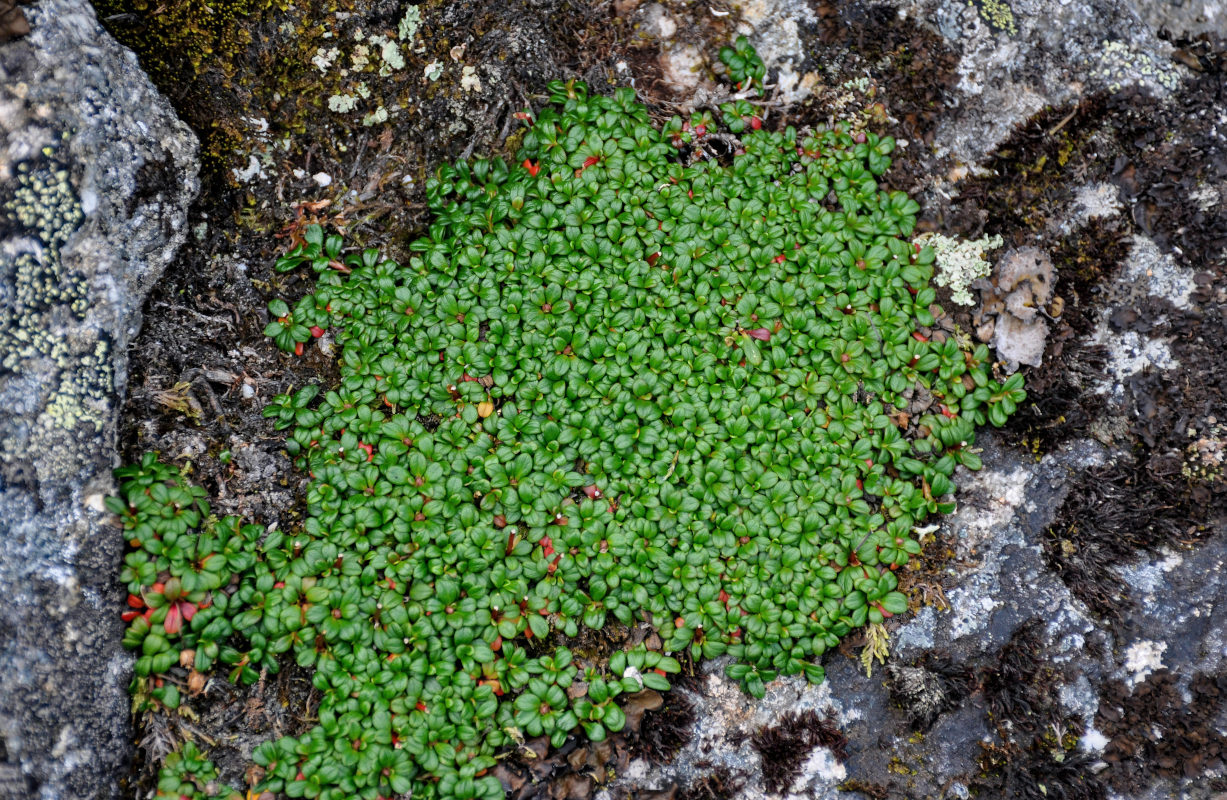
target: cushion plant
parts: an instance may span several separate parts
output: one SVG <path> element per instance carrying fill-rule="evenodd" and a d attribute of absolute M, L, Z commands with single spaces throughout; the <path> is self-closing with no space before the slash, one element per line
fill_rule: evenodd
<path fill-rule="evenodd" d="M 316 729 L 257 749 L 266 788 L 296 797 L 501 797 L 489 770 L 499 749 L 523 737 L 546 735 L 558 746 L 575 730 L 597 740 L 624 725 L 618 695 L 666 686 L 680 664 L 668 653 L 730 657 L 726 672 L 757 697 L 778 674 L 824 680 L 820 657 L 853 629 L 907 610 L 895 572 L 921 549 L 912 530 L 930 514 L 951 509 L 955 466 L 980 467 L 972 446 L 977 424 L 1002 424 L 1022 398 L 1021 379 L 992 380 L 988 352 L 934 334 L 933 252 L 910 242 L 918 204 L 877 184 L 895 144 L 890 138 L 842 130 L 767 132 L 745 101 L 721 107 L 723 120 L 742 136 L 728 164 L 706 156 L 710 114 L 655 129 L 631 90 L 593 98 L 580 83 L 554 83 L 550 106 L 531 119 L 514 167 L 498 159 L 441 167 L 426 188 L 435 220 L 404 266 L 369 251 L 345 255 L 342 239 L 313 227 L 277 269 L 310 265 L 318 275 L 316 290 L 291 306 L 275 300 L 267 334 L 292 353 L 312 338 L 330 334 L 339 346 L 340 384 L 322 394 L 313 385 L 276 398 L 265 413 L 290 432 L 288 450 L 311 476 L 304 529 L 283 534 L 212 518 L 199 492 L 150 458 L 124 472 L 123 499 L 114 501 L 135 546 L 125 569 L 133 606 L 128 645 L 141 648 L 139 674 L 164 672 L 189 648 L 196 669 L 224 661 L 233 679 L 252 682 L 284 653 L 311 668 L 322 697 Z M 637 648 L 602 663 L 575 660 L 564 639 L 611 623 L 652 625 L 665 652 Z"/>

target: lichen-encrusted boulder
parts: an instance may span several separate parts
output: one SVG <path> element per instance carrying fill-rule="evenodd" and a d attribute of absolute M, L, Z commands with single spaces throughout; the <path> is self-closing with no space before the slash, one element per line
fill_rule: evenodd
<path fill-rule="evenodd" d="M 119 771 L 131 751 L 126 694 L 130 660 L 121 649 L 120 590 L 116 578 L 124 544 L 119 531 L 110 525 L 101 500 L 114 486 L 116 423 L 127 379 L 127 347 L 139 327 L 143 299 L 184 238 L 187 208 L 198 189 L 196 140 L 138 68 L 136 59 L 103 31 L 86 0 L 45 0 L 26 9 L 31 35 L 0 45 L 0 693 L 0 798 L 80 798 L 117 796 Z"/>

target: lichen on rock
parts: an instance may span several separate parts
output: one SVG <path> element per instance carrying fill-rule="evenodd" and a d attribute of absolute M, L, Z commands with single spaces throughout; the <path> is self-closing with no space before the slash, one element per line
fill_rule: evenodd
<path fill-rule="evenodd" d="M 114 576 L 122 545 L 101 511 L 99 498 L 110 489 L 119 406 L 127 375 L 126 347 L 139 326 L 142 299 L 185 235 L 186 207 L 196 188 L 195 139 L 137 68 L 134 57 L 103 34 L 89 5 L 81 0 L 47 0 L 29 8 L 30 36 L 0 45 L 0 406 L 0 569 L 0 742 L 0 795 L 18 797 L 118 797 L 120 767 L 130 751 L 125 672 L 128 659 L 118 647 Z"/>

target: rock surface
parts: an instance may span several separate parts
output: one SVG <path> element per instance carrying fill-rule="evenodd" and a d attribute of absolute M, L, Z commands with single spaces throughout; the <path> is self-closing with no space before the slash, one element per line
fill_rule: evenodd
<path fill-rule="evenodd" d="M 103 510 L 103 497 L 114 489 L 117 419 L 127 381 L 128 345 L 139 328 L 142 301 L 184 238 L 187 207 L 197 190 L 196 141 L 138 67 L 135 58 L 104 33 L 88 3 L 77 0 L 47 0 L 26 8 L 31 35 L 0 45 L 0 371 L 0 647 L 0 798 L 106 798 L 118 796 L 121 771 L 131 752 L 127 692 L 130 658 L 119 646 L 123 626 L 115 612 L 123 598 L 116 578 L 124 544 Z"/>

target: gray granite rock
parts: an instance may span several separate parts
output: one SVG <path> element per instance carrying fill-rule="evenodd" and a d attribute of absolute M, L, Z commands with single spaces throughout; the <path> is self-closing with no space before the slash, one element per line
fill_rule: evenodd
<path fill-rule="evenodd" d="M 134 57 L 105 34 L 85 0 L 47 0 L 26 8 L 32 31 L 28 37 L 0 45 L 0 712 L 0 798 L 117 797 L 120 771 L 131 751 L 126 688 L 130 661 L 119 645 L 123 627 L 115 611 L 123 600 L 116 578 L 124 541 L 103 512 L 103 496 L 112 491 L 117 419 L 127 380 L 127 347 L 139 328 L 142 301 L 185 237 L 186 209 L 198 190 L 196 140 L 140 70 Z"/>

